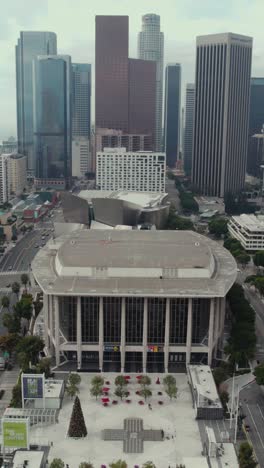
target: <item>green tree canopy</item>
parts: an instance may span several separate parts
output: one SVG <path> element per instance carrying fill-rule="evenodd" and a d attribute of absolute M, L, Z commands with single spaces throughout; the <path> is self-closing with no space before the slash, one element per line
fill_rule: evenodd
<path fill-rule="evenodd" d="M 220 217 L 216 217 L 209 222 L 209 232 L 219 238 L 222 234 L 223 235 L 227 234 L 228 230 L 227 226 L 228 220 L 225 218 Z"/>
<path fill-rule="evenodd" d="M 79 468 L 94 468 L 94 465 L 92 463 L 88 462 L 82 462 L 79 464 Z"/>
<path fill-rule="evenodd" d="M 264 267 L 264 250 L 263 250 L 256 252 L 256 253 L 253 258 L 254 263 L 257 267 L 258 266 Z"/>
<path fill-rule="evenodd" d="M 8 333 L 12 334 L 16 334 L 20 332 L 21 328 L 21 322 L 20 318 L 17 314 L 5 313 L 4 313 L 2 319 L 3 326 L 6 327 L 8 331 Z"/>
<path fill-rule="evenodd" d="M 18 282 L 14 282 L 14 284 L 13 282 L 11 286 L 13 293 L 15 293 L 18 297 L 20 290 L 20 284 Z"/>
<path fill-rule="evenodd" d="M 8 309 L 10 304 L 10 301 L 8 296 L 3 296 L 1 301 L 2 307 Z"/>
<path fill-rule="evenodd" d="M 256 377 L 256 383 L 259 385 L 264 385 L 264 363 L 261 364 L 255 368 L 254 373 L 254 374 Z"/>
<path fill-rule="evenodd" d="M 43 350 L 45 345 L 44 344 L 43 340 L 39 337 L 34 335 L 30 335 L 23 337 L 17 345 L 16 350 L 18 354 L 20 353 L 24 354 L 25 358 L 28 362 L 28 366 L 30 361 L 33 364 L 37 364 L 39 359 L 39 353 Z"/>
<path fill-rule="evenodd" d="M 152 461 L 148 461 L 144 463 L 142 468 L 156 468 L 156 466 Z"/>
<path fill-rule="evenodd" d="M 122 387 L 126 387 L 128 383 L 124 376 L 122 375 L 115 377 L 115 385 L 122 388 Z"/>
<path fill-rule="evenodd" d="M 143 388 L 144 387 L 151 385 L 151 379 L 150 377 L 146 375 L 142 375 L 142 376 L 140 380 L 140 384 Z"/>
<path fill-rule="evenodd" d="M 242 442 L 240 445 L 239 449 L 239 453 L 238 457 L 239 461 L 239 467 L 242 468 L 254 468 L 258 465 L 254 459 L 253 450 L 251 446 L 248 442 Z"/>
<path fill-rule="evenodd" d="M 28 274 L 24 273 L 23 273 L 20 278 L 22 284 L 26 287 L 29 282 L 29 278 Z"/>
<path fill-rule="evenodd" d="M 54 458 L 50 465 L 50 468 L 63 468 L 65 467 L 65 463 L 61 460 L 63 459 L 58 458 Z"/>
<path fill-rule="evenodd" d="M 128 466 L 126 462 L 120 459 L 116 461 L 109 464 L 110 468 L 127 468 Z"/>

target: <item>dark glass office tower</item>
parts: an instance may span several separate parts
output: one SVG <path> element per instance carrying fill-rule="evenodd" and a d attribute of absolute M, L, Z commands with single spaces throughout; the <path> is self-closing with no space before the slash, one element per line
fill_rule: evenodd
<path fill-rule="evenodd" d="M 167 166 L 174 169 L 179 155 L 180 135 L 181 104 L 181 64 L 169 64 L 166 66 L 165 77 L 165 101 L 164 124 L 164 138 Z"/>
<path fill-rule="evenodd" d="M 232 33 L 215 34 L 197 37 L 195 89 L 195 109 L 192 168 L 192 181 L 198 190 L 205 195 L 223 197 L 227 192 L 237 193 L 244 187 L 247 157 L 249 114 L 251 64 L 252 48 L 252 38 Z"/>
<path fill-rule="evenodd" d="M 17 109 L 17 128 L 18 152 L 27 156 L 28 160 L 28 169 L 34 171 L 35 162 L 33 156 L 33 88 L 32 75 L 33 59 L 40 55 L 50 54 L 54 56 L 57 52 L 57 41 L 56 34 L 52 32 L 39 32 L 26 31 L 21 32 L 16 47 L 16 87 Z"/>
<path fill-rule="evenodd" d="M 95 115 L 97 128 L 107 128 L 119 130 L 128 131 L 128 82 L 129 78 L 128 45 L 128 16 L 96 16 L 96 34 L 95 57 Z"/>
<path fill-rule="evenodd" d="M 65 186 L 69 185 L 71 174 L 71 60 L 69 56 L 39 56 L 34 62 L 34 148 L 36 160 L 36 175 L 37 179 L 45 179 L 49 185 L 56 185 L 57 181 L 65 182 Z"/>
<path fill-rule="evenodd" d="M 78 137 L 84 137 L 90 140 L 91 112 L 91 64 L 78 64 L 74 63 L 72 66 L 72 134 L 73 138 Z"/>
<path fill-rule="evenodd" d="M 260 178 L 261 174 L 260 164 L 263 164 L 261 156 L 261 151 L 259 151 L 259 138 L 253 138 L 253 135 L 261 133 L 262 128 L 264 124 L 264 78 L 251 78 L 250 106 L 249 121 L 249 132 L 248 149 L 247 168 L 247 172 L 252 175 Z"/>

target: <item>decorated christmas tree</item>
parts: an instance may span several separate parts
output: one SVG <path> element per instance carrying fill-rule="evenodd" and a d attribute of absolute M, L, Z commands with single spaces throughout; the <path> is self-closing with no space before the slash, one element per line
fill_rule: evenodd
<path fill-rule="evenodd" d="M 76 396 L 73 407 L 70 423 L 68 432 L 68 436 L 74 438 L 81 438 L 86 436 L 87 434 L 87 430 L 79 398 Z"/>

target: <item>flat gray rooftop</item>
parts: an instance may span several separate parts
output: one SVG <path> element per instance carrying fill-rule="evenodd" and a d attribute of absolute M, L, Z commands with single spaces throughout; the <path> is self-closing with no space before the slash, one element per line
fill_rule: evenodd
<path fill-rule="evenodd" d="M 231 254 L 218 243 L 192 231 L 124 231 L 82 230 L 61 236 L 51 241 L 39 251 L 32 263 L 33 273 L 38 283 L 45 293 L 58 295 L 111 296 L 179 297 L 224 297 L 236 279 L 237 273 L 236 263 Z"/>

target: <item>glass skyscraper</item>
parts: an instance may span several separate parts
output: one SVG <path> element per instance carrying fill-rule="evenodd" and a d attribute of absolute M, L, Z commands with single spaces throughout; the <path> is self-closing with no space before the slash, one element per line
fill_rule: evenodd
<path fill-rule="evenodd" d="M 192 83 L 188 83 L 186 87 L 185 115 L 184 143 L 184 170 L 186 175 L 190 176 L 192 167 L 192 158 L 193 136 L 193 127 L 194 115 L 195 93 L 195 85 Z"/>
<path fill-rule="evenodd" d="M 29 170 L 34 171 L 35 164 L 33 154 L 33 86 L 32 75 L 33 59 L 40 55 L 50 54 L 54 56 L 57 52 L 57 41 L 56 34 L 52 32 L 39 32 L 26 31 L 21 32 L 16 47 L 16 87 L 17 109 L 17 128 L 18 152 L 27 156 L 28 160 L 27 164 Z"/>
<path fill-rule="evenodd" d="M 247 171 L 248 173 L 254 176 L 259 177 L 261 176 L 261 172 L 260 165 L 263 164 L 261 152 L 259 149 L 260 140 L 252 136 L 256 134 L 261 134 L 262 128 L 264 124 L 264 77 L 253 78 L 251 78 L 250 108 L 249 117 L 249 133 L 248 148 Z"/>
<path fill-rule="evenodd" d="M 34 94 L 34 149 L 36 160 L 36 178 L 48 181 L 44 184 L 55 185 L 59 182 L 69 185 L 71 174 L 71 60 L 69 56 L 58 55 L 56 56 L 39 56 L 34 62 Z"/>
<path fill-rule="evenodd" d="M 164 36 L 163 32 L 160 32 L 160 16 L 153 14 L 147 14 L 142 17 L 142 30 L 138 36 L 138 59 L 155 61 L 157 66 L 156 67 L 156 129 L 155 133 L 156 139 L 156 151 L 161 151 L 162 129 L 162 114 L 163 92 L 163 67 L 164 45 Z"/>
<path fill-rule="evenodd" d="M 73 63 L 72 66 L 72 134 L 73 138 L 80 137 L 84 137 L 90 140 L 91 112 L 91 64 L 87 64 Z"/>
<path fill-rule="evenodd" d="M 167 165 L 171 168 L 175 168 L 179 153 L 180 139 L 180 129 L 181 107 L 181 64 L 169 64 L 166 66 L 165 79 L 165 101 L 164 124 L 164 134 L 166 158 Z"/>

